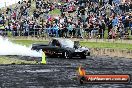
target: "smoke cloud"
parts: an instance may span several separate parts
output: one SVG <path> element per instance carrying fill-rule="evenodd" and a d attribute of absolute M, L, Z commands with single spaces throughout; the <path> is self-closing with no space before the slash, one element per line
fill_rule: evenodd
<path fill-rule="evenodd" d="M 29 47 L 28 47 L 21 45 L 13 43 L 7 39 L 4 39 L 4 38 L 0 36 L 0 55 L 15 55 L 24 56 L 37 57 L 41 57 L 42 56 L 42 52 L 38 52 L 34 50 L 30 50 L 32 49 Z"/>

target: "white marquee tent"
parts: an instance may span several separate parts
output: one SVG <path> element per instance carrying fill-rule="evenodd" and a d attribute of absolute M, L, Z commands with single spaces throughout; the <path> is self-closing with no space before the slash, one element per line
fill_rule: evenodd
<path fill-rule="evenodd" d="M 7 6 L 9 6 L 16 3 L 20 1 L 23 1 L 21 0 L 0 0 L 0 8 Z"/>

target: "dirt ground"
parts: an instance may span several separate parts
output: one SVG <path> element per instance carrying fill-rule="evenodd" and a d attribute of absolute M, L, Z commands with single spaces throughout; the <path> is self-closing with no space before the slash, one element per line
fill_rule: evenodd
<path fill-rule="evenodd" d="M 47 64 L 45 65 L 0 65 L 0 87 L 3 88 L 70 88 L 68 87 L 73 88 L 132 88 L 132 82 L 129 83 L 131 84 L 82 84 L 82 85 L 78 83 L 77 79 L 77 75 L 76 73 L 79 65 L 81 65 L 85 68 L 87 73 L 90 74 L 107 74 L 105 73 L 112 74 L 132 74 L 132 59 L 121 58 L 115 57 L 110 57 L 98 56 L 100 57 L 93 56 L 89 56 L 91 57 L 87 57 L 87 59 L 71 59 L 53 58 L 47 58 Z M 39 61 L 42 59 L 40 58 L 23 57 L 19 56 L 7 56 L 10 57 L 16 57 L 19 59 L 32 60 L 36 59 L 35 60 Z"/>

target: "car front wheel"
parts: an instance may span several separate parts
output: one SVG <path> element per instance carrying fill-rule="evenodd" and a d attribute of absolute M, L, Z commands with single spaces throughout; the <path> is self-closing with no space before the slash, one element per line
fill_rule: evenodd
<path fill-rule="evenodd" d="M 81 55 L 81 59 L 86 59 L 86 55 Z"/>
<path fill-rule="evenodd" d="M 90 52 L 89 51 L 87 55 L 90 56 Z"/>

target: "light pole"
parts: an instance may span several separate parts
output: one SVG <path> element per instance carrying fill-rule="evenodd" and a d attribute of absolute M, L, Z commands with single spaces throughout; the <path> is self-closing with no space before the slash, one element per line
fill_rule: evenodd
<path fill-rule="evenodd" d="M 6 6 L 6 2 L 4 2 L 5 4 L 5 8 Z"/>

